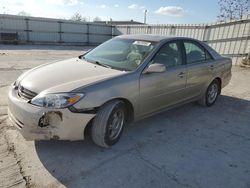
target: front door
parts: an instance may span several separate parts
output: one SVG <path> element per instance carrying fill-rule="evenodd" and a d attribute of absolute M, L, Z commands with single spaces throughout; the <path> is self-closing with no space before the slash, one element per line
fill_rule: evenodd
<path fill-rule="evenodd" d="M 139 99 L 140 111 L 140 115 L 143 116 L 148 114 L 162 109 L 180 102 L 184 99 L 185 95 L 184 91 L 186 86 L 186 67 L 183 63 L 182 52 L 181 47 L 179 42 L 168 42 L 161 47 L 152 60 L 150 64 L 157 63 L 162 64 L 166 66 L 166 71 L 162 73 L 142 73 L 140 80 L 140 95 Z"/>

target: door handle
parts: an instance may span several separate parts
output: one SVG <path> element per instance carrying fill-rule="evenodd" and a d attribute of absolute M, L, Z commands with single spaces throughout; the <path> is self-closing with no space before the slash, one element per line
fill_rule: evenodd
<path fill-rule="evenodd" d="M 181 78 L 183 78 L 185 74 L 184 72 L 181 72 L 177 75 Z"/>

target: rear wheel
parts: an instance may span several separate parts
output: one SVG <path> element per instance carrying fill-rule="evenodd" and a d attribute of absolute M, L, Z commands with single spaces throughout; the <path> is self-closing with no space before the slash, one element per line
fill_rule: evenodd
<path fill-rule="evenodd" d="M 219 81 L 216 78 L 208 87 L 205 94 L 199 102 L 201 105 L 206 106 L 211 106 L 216 102 L 217 98 L 220 93 L 221 88 L 220 87 Z"/>
<path fill-rule="evenodd" d="M 94 143 L 102 147 L 109 147 L 117 143 L 120 138 L 125 124 L 126 116 L 126 112 L 125 105 L 122 101 L 118 100 L 114 100 L 105 104 L 99 109 L 97 114 L 93 122 L 91 129 L 91 136 Z"/>

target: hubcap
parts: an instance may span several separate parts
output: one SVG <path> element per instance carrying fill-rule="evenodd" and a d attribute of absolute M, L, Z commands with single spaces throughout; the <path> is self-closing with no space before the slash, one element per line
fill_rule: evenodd
<path fill-rule="evenodd" d="M 208 92 L 208 101 L 209 103 L 213 103 L 215 101 L 218 94 L 218 85 L 216 84 L 212 84 L 209 89 Z"/>
<path fill-rule="evenodd" d="M 110 122 L 111 122 L 109 126 L 109 139 L 112 140 L 116 139 L 119 135 L 122 129 L 124 122 L 124 114 L 123 110 L 117 110 L 113 115 L 111 118 L 112 118 Z"/>

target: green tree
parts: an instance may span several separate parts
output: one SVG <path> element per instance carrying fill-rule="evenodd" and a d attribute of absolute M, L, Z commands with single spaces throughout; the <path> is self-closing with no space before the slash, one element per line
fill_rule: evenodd
<path fill-rule="evenodd" d="M 86 18 L 81 15 L 81 14 L 77 12 L 69 19 L 75 21 L 79 21 L 86 22 Z"/>

